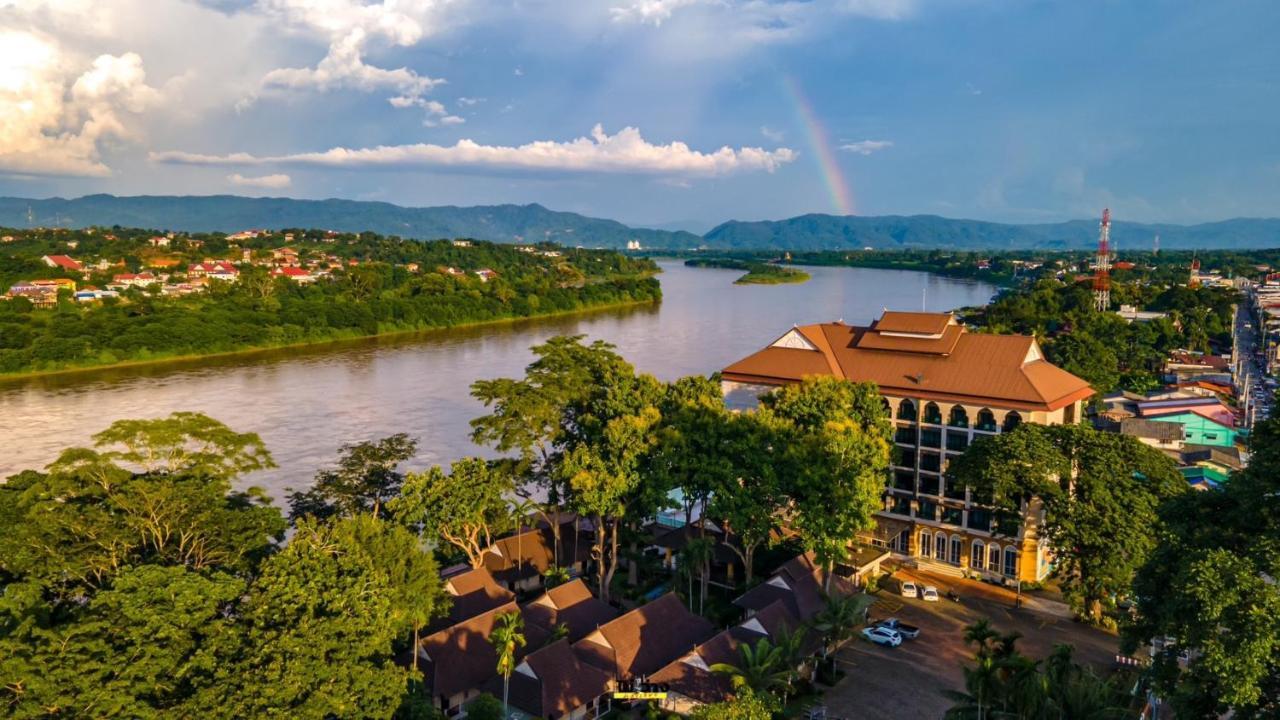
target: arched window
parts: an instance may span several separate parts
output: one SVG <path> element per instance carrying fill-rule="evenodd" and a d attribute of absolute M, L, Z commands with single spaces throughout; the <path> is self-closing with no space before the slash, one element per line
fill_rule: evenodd
<path fill-rule="evenodd" d="M 935 557 L 937 560 L 945 562 L 947 559 L 948 546 L 947 548 L 947 537 L 945 533 L 938 532 L 935 537 Z"/>
<path fill-rule="evenodd" d="M 994 415 L 989 409 L 983 408 L 977 415 L 975 428 L 979 430 L 990 432 L 994 432 L 997 428 Z"/>
<path fill-rule="evenodd" d="M 981 570 L 985 564 L 985 544 L 980 540 L 974 540 L 971 545 L 971 550 L 970 567 L 976 570 Z"/>
<path fill-rule="evenodd" d="M 950 563 L 957 566 L 961 565 L 962 545 L 962 538 L 958 535 L 952 535 L 950 539 Z"/>
<path fill-rule="evenodd" d="M 887 398 L 882 395 L 880 399 L 883 408 L 887 417 L 892 417 L 893 413 L 891 404 Z"/>
<path fill-rule="evenodd" d="M 922 422 L 930 424 L 942 424 L 942 419 L 941 412 L 939 406 L 935 403 L 929 401 L 924 408 Z"/>
<path fill-rule="evenodd" d="M 996 573 L 1000 573 L 1001 555 L 1001 547 L 997 544 L 992 544 L 988 546 L 988 560 L 987 569 Z"/>
<path fill-rule="evenodd" d="M 1003 432 L 1009 432 L 1016 428 L 1022 421 L 1020 414 L 1015 411 L 1010 411 L 1005 418 L 1002 429 Z"/>
<path fill-rule="evenodd" d="M 920 534 L 919 547 L 919 556 L 924 557 L 928 557 L 932 555 L 932 540 L 933 536 L 931 532 L 926 530 Z"/>
<path fill-rule="evenodd" d="M 967 411 L 961 405 L 956 405 L 951 408 L 948 421 L 948 425 L 952 427 L 967 428 L 969 423 Z"/>
<path fill-rule="evenodd" d="M 916 407 L 912 401 L 908 399 L 903 399 L 899 405 L 897 415 L 897 419 L 914 421 L 917 417 Z"/>
<path fill-rule="evenodd" d="M 1017 573 L 1017 553 L 1015 547 L 1009 546 L 1004 549 L 1004 562 L 1003 575 L 1010 577 L 1016 577 Z"/>

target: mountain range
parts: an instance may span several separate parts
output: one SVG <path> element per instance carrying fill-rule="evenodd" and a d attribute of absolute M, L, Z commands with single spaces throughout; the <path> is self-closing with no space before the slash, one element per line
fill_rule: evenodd
<path fill-rule="evenodd" d="M 727 221 L 700 236 L 688 231 L 638 228 L 610 220 L 551 210 L 537 204 L 526 205 L 406 207 L 381 202 L 221 196 L 116 196 L 101 194 L 72 199 L 30 199 L 0 196 L 0 226 L 18 228 L 33 226 L 128 226 L 162 230 L 231 232 L 252 228 L 322 228 L 348 232 L 368 231 L 419 239 L 464 237 L 508 243 L 549 241 L 571 246 L 622 248 L 637 240 L 643 249 L 680 250 L 702 247 L 719 250 L 815 250 L 937 248 L 976 250 L 1015 249 L 1084 249 L 1097 244 L 1097 220 L 1077 220 L 1044 224 L 1009 224 L 926 215 L 902 216 L 839 216 L 811 214 L 775 221 Z M 1280 218 L 1240 218 L 1194 225 L 1148 224 L 1114 221 L 1110 237 L 1122 253 L 1125 248 L 1149 250 L 1156 235 L 1163 249 L 1239 249 L 1280 247 Z"/>

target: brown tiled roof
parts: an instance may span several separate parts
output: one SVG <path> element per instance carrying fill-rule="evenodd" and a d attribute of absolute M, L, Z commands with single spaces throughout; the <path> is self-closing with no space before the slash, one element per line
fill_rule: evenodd
<path fill-rule="evenodd" d="M 562 623 L 568 628 L 568 640 L 576 641 L 618 616 L 618 611 L 608 604 L 594 597 L 581 579 L 576 579 L 556 587 L 523 606 L 526 622 L 535 623 L 551 632 Z"/>
<path fill-rule="evenodd" d="M 826 604 L 822 570 L 815 561 L 811 552 L 797 556 L 784 564 L 767 580 L 757 585 L 735 600 L 734 604 L 749 610 L 761 611 L 780 600 L 791 615 L 801 621 L 807 621 L 825 608 Z M 831 595 L 848 595 L 856 590 L 848 579 L 834 573 L 831 579 Z"/>
<path fill-rule="evenodd" d="M 574 649 L 587 661 L 610 672 L 619 680 L 650 674 L 689 651 L 695 645 L 714 635 L 715 628 L 709 621 L 690 612 L 673 593 L 669 593 L 607 623 L 574 645 Z"/>
<path fill-rule="evenodd" d="M 800 628 L 801 624 L 785 608 L 782 602 L 775 602 L 752 617 L 720 633 L 649 676 L 649 682 L 667 684 L 671 691 L 700 702 L 709 703 L 722 701 L 732 691 L 732 682 L 730 677 L 712 672 L 711 667 L 717 664 L 738 664 L 742 661 L 740 647 L 753 644 L 766 637 L 776 641 L 781 631 Z M 820 644 L 820 640 L 813 634 L 805 650 L 812 653 Z"/>
<path fill-rule="evenodd" d="M 1023 409 L 1054 410 L 1094 394 L 1087 382 L 1045 361 L 1033 337 L 969 333 L 958 325 L 944 325 L 941 339 L 916 338 L 879 335 L 884 320 L 868 328 L 832 323 L 801 326 L 794 329 L 815 349 L 770 346 L 730 365 L 722 371 L 726 380 L 772 385 L 794 383 L 809 375 L 835 374 L 854 381 L 875 383 L 886 394 Z M 949 315 L 915 313 L 891 314 L 894 327 L 922 327 L 935 330 Z M 928 325 L 923 318 L 898 321 L 896 315 L 935 317 Z"/>
<path fill-rule="evenodd" d="M 953 321 L 953 316 L 948 313 L 936 313 L 891 311 L 885 310 L 875 325 L 876 330 L 888 332 L 929 335 L 941 334 Z"/>
<path fill-rule="evenodd" d="M 483 568 L 471 569 L 445 579 L 446 590 L 450 593 L 452 602 L 449 614 L 445 617 L 432 622 L 428 627 L 428 633 L 455 625 L 483 613 L 511 602 L 515 597 L 513 593 L 497 584 L 489 572 Z"/>
<path fill-rule="evenodd" d="M 498 539 L 483 557 L 484 566 L 497 580 L 509 583 L 541 574 L 554 565 L 554 540 L 549 529 L 528 529 L 514 535 Z"/>
<path fill-rule="evenodd" d="M 511 676 L 509 687 L 509 703 L 534 717 L 557 718 L 568 714 L 610 691 L 613 685 L 610 675 L 604 670 L 582 661 L 572 650 L 567 640 L 560 640 L 530 654 Z M 501 680 L 495 677 L 489 688 L 497 697 L 501 697 Z"/>
<path fill-rule="evenodd" d="M 433 694 L 437 696 L 448 696 L 478 688 L 496 674 L 497 654 L 488 639 L 500 615 L 520 611 L 515 602 L 510 602 L 455 625 L 421 638 L 420 645 L 429 658 L 422 665 L 425 680 L 429 683 Z M 526 648 L 536 648 L 548 638 L 538 626 L 526 623 L 524 634 L 527 642 Z"/>

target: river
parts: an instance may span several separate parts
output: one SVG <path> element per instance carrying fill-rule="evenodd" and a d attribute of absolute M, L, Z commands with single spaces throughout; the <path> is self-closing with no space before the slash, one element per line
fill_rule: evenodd
<path fill-rule="evenodd" d="M 558 334 L 583 334 L 612 343 L 639 369 L 668 381 L 688 374 L 708 374 L 767 344 L 793 325 L 840 319 L 853 324 L 870 322 L 883 308 L 938 311 L 986 303 L 997 289 L 988 284 L 907 271 L 822 267 L 806 268 L 813 278 L 802 285 L 733 285 L 741 271 L 687 268 L 677 261 L 661 261 L 662 304 L 483 327 L 439 331 L 196 361 L 0 381 L 0 479 L 25 468 L 43 468 L 65 447 L 88 444 L 91 436 L 117 419 L 161 417 L 178 410 L 201 411 L 239 431 L 259 432 L 280 467 L 247 478 L 280 499 L 288 488 L 307 485 L 317 469 L 333 462 L 341 445 L 405 431 L 419 440 L 419 456 L 410 466 L 447 462 L 479 451 L 469 441 L 469 420 L 484 410 L 469 394 L 469 384 L 478 379 L 520 375 L 532 356 L 528 348 Z"/>

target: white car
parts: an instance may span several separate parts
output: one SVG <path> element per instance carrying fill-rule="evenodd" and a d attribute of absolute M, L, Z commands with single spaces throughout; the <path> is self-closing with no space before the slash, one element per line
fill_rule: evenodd
<path fill-rule="evenodd" d="M 938 592 L 935 586 L 924 586 L 921 597 L 925 602 L 937 602 L 939 598 Z"/>
<path fill-rule="evenodd" d="M 914 598 L 918 598 L 918 592 L 916 584 L 910 581 L 901 582 L 900 591 L 901 597 Z"/>
<path fill-rule="evenodd" d="M 862 635 L 871 642 L 880 645 L 891 647 L 898 647 L 902 642 L 902 636 L 895 631 L 881 627 L 871 627 L 863 630 Z"/>

